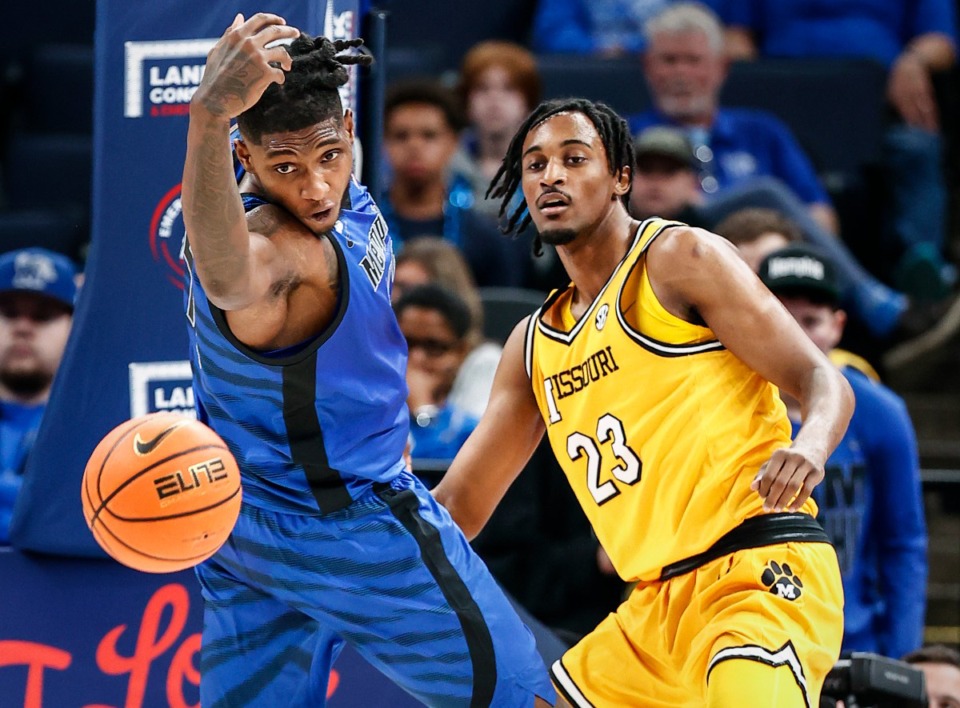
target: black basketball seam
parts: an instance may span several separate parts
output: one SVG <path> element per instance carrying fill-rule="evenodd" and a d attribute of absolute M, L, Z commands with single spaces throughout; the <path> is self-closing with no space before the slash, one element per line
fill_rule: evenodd
<path fill-rule="evenodd" d="M 102 473 L 107 461 L 112 454 L 123 440 L 133 431 L 151 421 L 147 419 L 138 422 L 122 432 L 113 445 L 104 456 L 96 476 L 95 485 L 98 494 L 101 498 L 101 507 L 97 508 L 93 500 L 87 483 L 83 484 L 83 490 L 86 495 L 91 508 L 95 510 L 88 521 L 88 526 L 93 530 L 93 524 L 99 514 L 103 501 L 99 486 Z M 84 478 L 86 481 L 86 474 Z"/>
<path fill-rule="evenodd" d="M 223 450 L 229 453 L 229 449 L 222 445 L 208 444 L 207 444 L 179 451 L 176 454 L 168 456 L 142 469 L 119 486 L 106 498 L 101 498 L 101 503 L 96 509 L 90 520 L 91 526 L 97 519 L 102 511 L 112 499 L 124 489 L 142 476 L 158 466 L 184 455 L 194 452 L 206 449 L 218 449 Z M 98 492 L 99 490 L 100 474 L 98 474 Z M 107 462 L 105 457 L 104 464 Z M 114 448 L 111 448 L 111 454 Z M 101 474 L 103 467 L 101 466 Z"/>
<path fill-rule="evenodd" d="M 133 432 L 147 423 L 152 422 L 152 418 L 146 417 L 122 432 L 109 450 L 105 454 L 96 475 L 96 490 L 101 500 L 101 505 L 103 501 L 100 486 L 102 474 L 107 462 L 112 454 L 123 441 Z M 93 508 L 95 505 L 88 494 L 88 500 Z M 96 510 L 90 521 L 95 519 L 99 509 Z"/>
<path fill-rule="evenodd" d="M 136 518 L 122 516 L 110 509 L 106 507 L 105 512 L 115 519 L 122 522 L 133 523 L 169 520 L 189 516 L 213 509 L 229 501 L 239 494 L 241 490 L 240 485 L 230 496 L 219 501 L 211 505 L 193 510 L 188 512 L 182 512 L 172 515 Z M 101 524 L 105 523 L 101 520 Z"/>
<path fill-rule="evenodd" d="M 209 554 L 202 554 L 180 558 L 169 558 L 148 553 L 134 547 L 125 542 L 109 529 L 102 521 L 98 528 L 104 531 L 121 546 L 141 557 L 159 561 L 180 563 L 189 562 L 198 562 L 206 559 Z M 114 557 L 114 560 L 128 567 L 131 567 L 119 560 Z M 144 573 L 150 571 L 140 571 Z M 102 531 L 99 535 L 103 536 Z M 97 533 L 96 529 L 93 533 Z"/>

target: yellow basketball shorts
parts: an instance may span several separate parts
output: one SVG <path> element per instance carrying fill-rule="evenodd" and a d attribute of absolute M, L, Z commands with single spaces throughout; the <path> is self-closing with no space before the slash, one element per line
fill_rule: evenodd
<path fill-rule="evenodd" d="M 791 542 L 737 551 L 710 561 L 685 574 L 663 581 L 640 583 L 621 606 L 550 668 L 555 684 L 571 704 L 580 708 L 623 708 L 627 706 L 675 706 L 816 708 L 825 676 L 839 657 L 843 627 L 843 594 L 835 550 L 826 542 Z"/>

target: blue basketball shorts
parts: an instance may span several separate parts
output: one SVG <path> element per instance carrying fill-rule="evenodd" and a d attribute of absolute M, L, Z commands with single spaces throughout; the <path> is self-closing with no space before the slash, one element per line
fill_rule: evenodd
<path fill-rule="evenodd" d="M 205 602 L 201 657 L 201 704 L 206 708 L 245 706 L 324 706 L 329 673 L 346 641 L 373 666 L 427 706 L 516 708 L 533 706 L 535 695 L 554 703 L 555 693 L 532 635 L 452 519 L 418 480 L 405 472 L 388 485 L 370 490 L 345 509 L 322 516 L 288 514 L 244 505 L 232 536 L 216 555 L 196 568 Z"/>

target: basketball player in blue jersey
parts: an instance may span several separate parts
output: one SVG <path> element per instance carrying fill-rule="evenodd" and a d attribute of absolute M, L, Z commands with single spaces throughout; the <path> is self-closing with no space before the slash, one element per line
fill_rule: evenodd
<path fill-rule="evenodd" d="M 226 546 L 197 569 L 205 602 L 201 668 L 202 706 L 323 706 L 331 667 L 345 641 L 412 696 L 432 706 L 546 706 L 556 699 L 533 639 L 447 513 L 405 468 L 403 453 L 408 433 L 405 384 L 406 346 L 391 309 L 392 247 L 385 223 L 367 191 L 352 178 L 353 117 L 341 105 L 337 88 L 348 80 L 345 64 L 364 63 L 364 56 L 337 53 L 360 44 L 309 38 L 271 14 L 257 14 L 246 21 L 239 15 L 208 55 L 205 75 L 192 101 L 183 184 L 187 276 L 186 305 L 198 416 L 225 439 L 243 472 L 244 505 Z M 241 135 L 234 148 L 245 174 L 238 190 L 229 147 L 230 123 L 236 117 Z"/>

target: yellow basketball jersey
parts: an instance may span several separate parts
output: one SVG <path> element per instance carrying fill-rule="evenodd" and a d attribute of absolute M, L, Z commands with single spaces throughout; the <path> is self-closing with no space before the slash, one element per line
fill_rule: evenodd
<path fill-rule="evenodd" d="M 776 449 L 790 445 L 790 426 L 778 390 L 725 349 L 709 328 L 688 323 L 669 313 L 655 297 L 645 270 L 645 250 L 660 233 L 678 223 L 652 219 L 642 223 L 629 250 L 595 300 L 576 323 L 570 312 L 572 288 L 554 293 L 530 321 L 525 344 L 526 365 L 553 449 L 598 538 L 624 580 L 657 580 L 662 567 L 701 552 L 748 517 L 762 513 L 762 499 L 749 487 L 755 475 Z M 803 510 L 815 514 L 815 506 L 809 501 Z"/>

